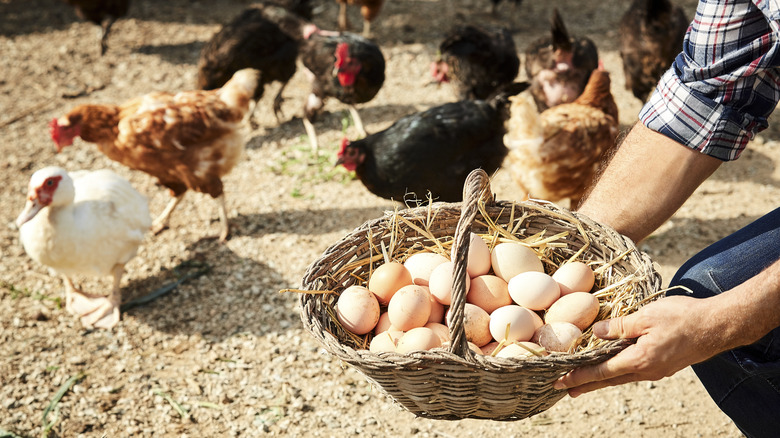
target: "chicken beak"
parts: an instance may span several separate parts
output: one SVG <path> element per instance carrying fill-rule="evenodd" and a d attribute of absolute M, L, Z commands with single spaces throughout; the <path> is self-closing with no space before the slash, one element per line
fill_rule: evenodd
<path fill-rule="evenodd" d="M 27 200 L 24 210 L 21 213 L 16 220 L 16 224 L 17 228 L 21 228 L 21 226 L 35 217 L 40 211 L 44 206 L 39 202 L 37 198 L 32 198 Z"/>

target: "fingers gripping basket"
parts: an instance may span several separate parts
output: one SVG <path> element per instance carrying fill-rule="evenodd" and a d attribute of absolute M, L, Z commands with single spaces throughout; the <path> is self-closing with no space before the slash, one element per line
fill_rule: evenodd
<path fill-rule="evenodd" d="M 582 260 L 596 268 L 600 313 L 598 319 L 629 313 L 646 301 L 657 296 L 661 280 L 650 259 L 623 236 L 582 216 L 551 204 L 531 201 L 519 203 L 493 200 L 487 174 L 477 169 L 465 182 L 463 203 L 434 203 L 429 206 L 401 210 L 367 222 L 333 245 L 306 270 L 301 288 L 311 292 L 301 294 L 301 315 L 305 327 L 330 353 L 355 367 L 391 398 L 417 416 L 439 419 L 475 418 L 501 420 L 523 419 L 548 409 L 565 395 L 565 391 L 552 389 L 553 381 L 576 367 L 602 362 L 626 347 L 627 341 L 599 341 L 587 330 L 574 352 L 521 359 L 507 359 L 475 354 L 469 349 L 464 332 L 463 311 L 465 304 L 466 259 L 470 231 L 483 235 L 493 233 L 497 239 L 523 240 L 534 236 L 538 241 L 550 236 L 558 236 L 542 258 L 549 274 L 557 261 Z M 402 355 L 394 353 L 371 353 L 366 348 L 371 339 L 350 334 L 338 324 L 334 308 L 339 293 L 352 284 L 365 284 L 371 271 L 384 262 L 383 250 L 392 259 L 403 259 L 405 255 L 424 249 L 442 248 L 449 243 L 455 265 L 453 295 L 449 325 L 452 340 L 448 347 Z"/>

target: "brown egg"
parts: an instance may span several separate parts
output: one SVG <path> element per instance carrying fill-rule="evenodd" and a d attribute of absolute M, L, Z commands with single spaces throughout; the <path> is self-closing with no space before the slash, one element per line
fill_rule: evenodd
<path fill-rule="evenodd" d="M 449 329 L 445 324 L 429 322 L 423 326 L 433 330 L 439 337 L 442 342 L 446 342 L 450 340 L 450 336 Z"/>
<path fill-rule="evenodd" d="M 559 283 L 561 291 L 561 295 L 565 295 L 574 292 L 590 292 L 594 285 L 595 281 L 595 276 L 593 270 L 586 264 L 579 261 L 567 263 L 561 266 L 553 273 L 552 278 Z"/>
<path fill-rule="evenodd" d="M 491 253 L 491 262 L 494 273 L 499 277 L 508 282 L 513 277 L 523 272 L 532 271 L 545 272 L 542 263 L 534 250 L 518 242 L 506 242 L 496 245 Z"/>
<path fill-rule="evenodd" d="M 568 352 L 579 338 L 583 334 L 581 330 L 573 324 L 568 322 L 559 321 L 546 324 L 535 331 L 532 341 L 540 345 L 549 351 L 564 352 Z"/>
<path fill-rule="evenodd" d="M 533 271 L 528 271 L 517 275 L 510 280 L 508 284 L 508 293 L 515 304 L 534 310 L 544 310 L 550 307 L 560 296 L 560 287 L 556 281 L 550 276 L 543 272 Z"/>
<path fill-rule="evenodd" d="M 441 346 L 441 342 L 439 337 L 432 329 L 424 327 L 416 327 L 404 333 L 404 334 L 399 340 L 396 347 L 396 352 L 400 354 L 406 354 L 415 351 L 420 351 L 433 349 Z"/>
<path fill-rule="evenodd" d="M 599 303 L 597 298 L 593 295 L 587 292 L 574 292 L 563 296 L 550 306 L 545 315 L 544 319 L 545 323 L 550 323 L 562 321 L 571 323 L 578 327 L 582 332 L 593 323 L 599 312 Z"/>
<path fill-rule="evenodd" d="M 379 266 L 372 273 L 368 283 L 368 289 L 376 295 L 381 304 L 387 304 L 390 300 L 395 292 L 404 286 L 413 284 L 411 273 L 401 263 L 395 262 L 390 262 Z"/>
<path fill-rule="evenodd" d="M 472 278 L 486 274 L 490 271 L 491 265 L 490 251 L 486 242 L 478 235 L 474 233 L 471 233 L 467 260 L 467 273 Z"/>
<path fill-rule="evenodd" d="M 404 263 L 404 265 L 410 273 L 414 284 L 425 286 L 429 286 L 429 279 L 432 272 L 435 267 L 450 260 L 448 258 L 440 254 L 425 251 L 411 255 Z"/>
<path fill-rule="evenodd" d="M 480 307 L 466 302 L 463 315 L 464 320 L 463 324 L 465 335 L 467 340 L 481 347 L 493 340 L 489 328 L 490 322 L 490 315 Z M 447 316 L 447 321 L 449 321 L 451 309 Z"/>
<path fill-rule="evenodd" d="M 536 329 L 536 320 L 534 317 L 535 313 L 527 308 L 512 304 L 498 308 L 490 314 L 489 330 L 493 339 L 500 342 L 505 339 L 510 342 L 521 341 L 530 341 Z"/>
<path fill-rule="evenodd" d="M 477 305 L 489 313 L 500 307 L 507 305 L 512 304 L 512 299 L 509 292 L 507 283 L 502 279 L 493 275 L 481 275 L 471 279 L 471 283 L 467 295 L 467 302 Z"/>
<path fill-rule="evenodd" d="M 377 334 L 384 332 L 390 329 L 394 329 L 391 324 L 389 320 L 389 316 L 387 312 L 383 312 L 380 316 L 376 326 L 374 329 L 374 333 Z"/>
<path fill-rule="evenodd" d="M 441 264 L 434 269 L 430 276 L 429 287 L 430 292 L 437 301 L 444 305 L 451 305 L 453 278 L 453 270 L 454 266 L 453 262 L 449 261 Z M 468 275 L 465 281 L 466 292 L 468 292 L 470 285 Z"/>
<path fill-rule="evenodd" d="M 431 300 L 428 288 L 416 285 L 407 285 L 398 290 L 391 299 L 388 305 L 387 313 L 392 326 L 399 330 L 407 331 L 413 328 L 424 326 L 428 321 L 431 311 Z"/>
<path fill-rule="evenodd" d="M 480 348 L 482 352 L 483 355 L 493 355 L 497 348 L 499 347 L 500 343 L 496 341 L 493 341 Z"/>
<path fill-rule="evenodd" d="M 374 329 L 379 319 L 380 313 L 380 307 L 375 295 L 366 288 L 361 286 L 353 285 L 342 291 L 337 301 L 336 308 L 336 315 L 338 320 L 345 329 L 355 334 L 362 335 L 367 333 Z"/>
<path fill-rule="evenodd" d="M 445 311 L 445 306 L 437 301 L 431 294 L 431 310 L 430 315 L 427 322 L 443 323 Z"/>

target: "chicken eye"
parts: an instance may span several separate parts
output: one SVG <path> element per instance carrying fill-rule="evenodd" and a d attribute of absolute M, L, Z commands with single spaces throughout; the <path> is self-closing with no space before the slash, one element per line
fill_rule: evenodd
<path fill-rule="evenodd" d="M 49 179 L 46 181 L 46 185 L 48 186 L 52 186 L 54 182 L 52 181 L 54 180 Z"/>

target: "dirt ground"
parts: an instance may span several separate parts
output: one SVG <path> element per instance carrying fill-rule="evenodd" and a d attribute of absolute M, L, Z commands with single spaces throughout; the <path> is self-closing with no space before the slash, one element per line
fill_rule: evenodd
<path fill-rule="evenodd" d="M 393 437 L 538 436 L 735 437 L 741 434 L 715 406 L 689 368 L 661 381 L 631 384 L 563 400 L 544 413 L 518 422 L 496 422 L 479 420 L 439 421 L 415 418 L 370 386 L 359 372 L 329 357 L 301 327 L 296 295 L 277 291 L 298 287 L 306 266 L 353 228 L 394 206 L 332 168 L 346 107 L 332 100 L 317 125 L 325 157 L 318 162 L 309 152 L 300 117 L 307 84 L 300 70 L 286 89 L 283 110 L 287 120 L 277 125 L 270 108 L 276 85 L 271 85 L 259 105 L 245 158 L 225 180 L 233 237 L 223 246 L 213 240 L 219 229 L 216 203 L 204 195 L 189 194 L 173 216 L 171 230 L 147 238 L 122 283 L 125 302 L 200 269 L 209 268 L 205 274 L 184 282 L 173 292 L 149 304 L 126 311 L 112 331 L 86 331 L 61 306 L 63 283 L 25 255 L 13 221 L 23 206 L 28 178 L 38 168 L 57 164 L 70 170 L 110 168 L 126 177 L 149 199 L 153 216 L 162 211 L 170 196 L 149 177 L 108 160 L 93 146 L 81 142 L 57 155 L 48 136 L 47 121 L 82 102 L 119 102 L 154 90 L 181 90 L 193 87 L 199 50 L 212 33 L 247 5 L 248 1 L 135 0 L 128 18 L 116 23 L 106 56 L 99 57 L 97 27 L 80 21 L 69 7 L 55 0 L 0 0 L 0 169 L 0 436 L 118 437 L 123 436 L 362 436 Z M 387 80 L 376 98 L 360 109 L 369 132 L 384 129 L 400 116 L 454 99 L 450 88 L 429 85 L 428 67 L 444 30 L 453 22 L 504 23 L 512 28 L 519 48 L 546 31 L 552 7 L 559 6 L 572 33 L 589 36 L 597 43 L 606 68 L 611 72 L 623 127 L 632 125 L 642 104 L 624 89 L 617 47 L 617 22 L 629 2 L 527 1 L 516 9 L 505 2 L 499 8 L 501 18 L 490 17 L 488 0 L 389 0 L 373 28 L 387 60 Z M 764 131 L 738 161 L 723 166 L 666 225 L 639 246 L 654 258 L 665 281 L 687 257 L 773 208 L 780 197 L 778 131 Z M 319 0 L 314 21 L 324 28 L 335 28 L 337 2 Z M 507 174 L 500 171 L 492 185 L 499 199 L 515 199 L 517 192 Z M 110 288 L 109 280 L 81 279 L 84 290 L 96 292 Z M 48 409 L 60 388 L 68 389 L 53 409 Z M 350 9 L 351 22 L 359 28 L 359 13 Z M 682 1 L 692 17 L 696 1 Z"/>

